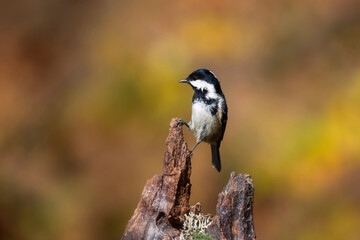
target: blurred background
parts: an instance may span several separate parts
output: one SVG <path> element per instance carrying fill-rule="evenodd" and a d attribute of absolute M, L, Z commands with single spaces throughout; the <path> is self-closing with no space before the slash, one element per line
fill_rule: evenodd
<path fill-rule="evenodd" d="M 201 201 L 205 212 L 215 213 L 217 195 L 227 183 L 231 171 L 250 173 L 255 182 L 255 228 L 258 239 L 274 240 L 289 239 L 359 239 L 360 229 L 360 4 L 354 0 L 304 1 L 167 1 L 62 1 L 58 0 L 14 1 L 4 0 L 0 5 L 0 239 L 57 239 L 78 240 L 119 239 L 136 206 L 147 179 L 162 171 L 163 154 L 170 121 L 173 116 L 190 120 L 192 88 L 176 83 L 197 68 L 207 68 L 213 71 L 221 82 L 229 106 L 229 120 L 221 150 L 223 170 L 220 174 L 211 167 L 210 148 L 206 143 L 198 146 L 192 160 L 192 188 L 191 205 Z M 185 138 L 191 148 L 195 142 L 194 137 L 185 129 Z"/>

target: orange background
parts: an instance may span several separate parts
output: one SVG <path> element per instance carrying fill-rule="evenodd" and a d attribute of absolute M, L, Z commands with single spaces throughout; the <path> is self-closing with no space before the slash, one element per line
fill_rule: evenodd
<path fill-rule="evenodd" d="M 210 166 L 210 147 L 205 143 L 198 145 L 193 158 L 191 203 L 201 202 L 205 212 L 214 213 L 218 194 L 226 184 L 231 171 L 248 173 L 253 176 L 255 185 L 255 229 L 258 239 L 274 240 L 333 239 L 358 239 L 360 235 L 360 14 L 359 2 L 352 0 L 306 1 L 144 1 L 38 1 L 5 1 L 0 5 L 0 239 L 65 239 L 69 240 L 118 239 L 135 208 L 146 180 L 161 172 L 165 140 L 171 117 L 180 117 L 188 121 L 191 113 L 192 88 L 176 83 L 197 68 L 207 68 L 213 71 L 221 82 L 229 106 L 229 119 L 221 150 L 223 170 L 220 174 Z M 191 148 L 195 142 L 194 137 L 186 130 L 185 137 Z"/>

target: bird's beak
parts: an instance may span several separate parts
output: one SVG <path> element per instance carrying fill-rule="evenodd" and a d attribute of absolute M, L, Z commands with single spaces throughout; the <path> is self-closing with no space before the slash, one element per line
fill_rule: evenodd
<path fill-rule="evenodd" d="M 182 79 L 182 80 L 177 81 L 180 83 L 188 83 L 190 82 L 186 79 Z"/>

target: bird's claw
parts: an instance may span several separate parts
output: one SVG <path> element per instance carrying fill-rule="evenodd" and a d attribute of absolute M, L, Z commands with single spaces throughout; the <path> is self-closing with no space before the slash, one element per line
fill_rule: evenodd
<path fill-rule="evenodd" d="M 177 124 L 184 125 L 188 127 L 189 127 L 187 123 L 182 119 L 178 119 Z"/>
<path fill-rule="evenodd" d="M 191 150 L 189 155 L 191 159 L 193 156 L 193 152 Z"/>
<path fill-rule="evenodd" d="M 184 125 L 186 122 L 182 119 L 178 119 L 177 122 L 179 124 Z"/>

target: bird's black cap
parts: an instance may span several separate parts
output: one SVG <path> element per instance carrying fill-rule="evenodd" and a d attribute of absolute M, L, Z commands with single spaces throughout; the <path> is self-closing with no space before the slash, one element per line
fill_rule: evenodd
<path fill-rule="evenodd" d="M 214 74 L 210 71 L 206 69 L 202 68 L 203 69 L 198 69 L 191 73 L 187 78 L 187 80 L 191 81 L 196 80 L 204 80 L 208 82 L 208 80 L 217 80 Z M 210 81 L 209 83 L 211 83 Z"/>

